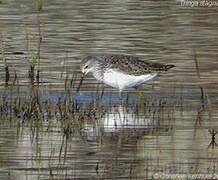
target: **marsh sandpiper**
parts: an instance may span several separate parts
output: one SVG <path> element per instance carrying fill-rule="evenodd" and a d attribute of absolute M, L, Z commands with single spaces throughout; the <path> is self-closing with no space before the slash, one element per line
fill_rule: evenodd
<path fill-rule="evenodd" d="M 169 69 L 174 67 L 174 65 L 168 64 L 164 65 L 159 63 L 146 61 L 142 60 L 137 57 L 124 55 L 104 55 L 100 56 L 89 56 L 82 60 L 81 65 L 81 70 L 84 76 L 85 75 L 91 72 L 97 80 L 115 88 L 119 89 L 120 93 L 125 89 L 138 86 L 155 78 L 160 72 L 169 70 Z"/>

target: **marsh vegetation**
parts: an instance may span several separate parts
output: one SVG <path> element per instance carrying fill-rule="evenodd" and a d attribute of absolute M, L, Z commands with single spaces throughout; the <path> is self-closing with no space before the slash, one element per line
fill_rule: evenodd
<path fill-rule="evenodd" d="M 0 5 L 0 45 L 1 49 L 0 78 L 0 179 L 61 179 L 80 178 L 105 179 L 114 178 L 151 179 L 155 173 L 197 173 L 214 174 L 218 171 L 217 157 L 218 153 L 216 137 L 218 129 L 217 116 L 217 74 L 217 56 L 218 36 L 215 8 L 196 8 L 181 7 L 180 3 L 172 1 L 131 1 L 95 1 L 91 2 L 81 1 L 44 1 L 40 0 L 28 1 L 24 0 L 16 1 L 11 0 L 7 1 L 1 0 Z M 85 77 L 82 84 L 79 66 L 82 57 L 91 54 L 111 54 L 109 53 L 133 55 L 146 59 L 160 62 L 174 64 L 175 68 L 163 74 L 156 80 L 140 87 L 137 91 L 131 90 L 125 91 L 121 100 L 118 91 L 100 83 L 90 76 Z"/>

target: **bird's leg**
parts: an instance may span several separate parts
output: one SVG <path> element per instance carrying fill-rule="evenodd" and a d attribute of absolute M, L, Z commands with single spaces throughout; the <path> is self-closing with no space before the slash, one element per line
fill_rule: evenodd
<path fill-rule="evenodd" d="M 102 100 L 104 93 L 104 84 L 102 84 L 102 85 L 101 98 Z"/>
<path fill-rule="evenodd" d="M 141 99 L 145 99 L 145 98 L 142 92 L 140 91 L 139 90 L 139 95 Z"/>
<path fill-rule="evenodd" d="M 119 90 L 119 97 L 121 104 L 122 102 L 122 90 Z"/>

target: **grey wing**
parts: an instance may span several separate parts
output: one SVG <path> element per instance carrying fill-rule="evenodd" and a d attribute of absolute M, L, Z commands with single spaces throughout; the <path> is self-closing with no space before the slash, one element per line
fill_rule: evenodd
<path fill-rule="evenodd" d="M 139 75 L 157 72 L 161 71 L 165 71 L 174 66 L 172 65 L 165 65 L 158 63 L 141 60 L 137 57 L 132 56 L 120 55 L 106 55 L 101 57 L 105 62 L 104 67 L 107 68 L 117 69 L 118 70 L 126 73 L 135 75 Z"/>

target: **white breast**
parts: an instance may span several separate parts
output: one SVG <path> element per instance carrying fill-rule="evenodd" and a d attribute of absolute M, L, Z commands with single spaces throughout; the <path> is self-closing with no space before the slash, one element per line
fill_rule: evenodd
<path fill-rule="evenodd" d="M 110 69 L 112 70 L 107 70 L 104 74 L 103 81 L 104 83 L 116 88 L 117 88 L 121 91 L 126 88 L 128 88 L 136 86 L 153 79 L 153 78 L 157 76 L 157 73 L 154 73 L 143 75 L 138 76 L 130 75 L 114 70 Z"/>

